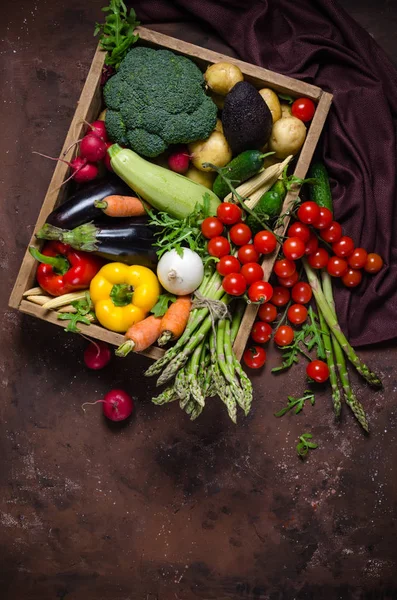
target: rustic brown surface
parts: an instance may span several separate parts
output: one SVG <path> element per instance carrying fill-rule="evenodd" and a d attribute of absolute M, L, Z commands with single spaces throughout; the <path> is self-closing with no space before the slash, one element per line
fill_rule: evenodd
<path fill-rule="evenodd" d="M 8 2 L 1 21 L 2 143 L 1 285 L 2 315 L 1 376 L 0 569 L 0 600 L 148 600 L 327 599 L 397 598 L 396 547 L 397 470 L 396 466 L 397 380 L 395 347 L 360 352 L 384 376 L 385 392 L 373 392 L 356 380 L 358 394 L 368 411 L 372 429 L 371 437 L 365 438 L 346 409 L 341 427 L 334 424 L 328 393 L 318 393 L 316 406 L 306 408 L 303 414 L 276 420 L 271 414 L 283 404 L 287 393 L 299 394 L 305 387 L 302 367 L 276 379 L 269 374 L 278 357 L 272 353 L 265 371 L 254 376 L 255 402 L 251 415 L 236 427 L 229 422 L 222 406 L 213 402 L 197 423 L 191 424 L 176 406 L 156 408 L 149 403 L 155 385 L 141 376 L 149 361 L 141 357 L 116 361 L 101 373 L 88 372 L 82 365 L 83 340 L 63 333 L 53 326 L 9 310 L 6 304 L 54 166 L 31 154 L 32 149 L 56 156 L 61 147 L 96 46 L 91 32 L 102 2 L 24 0 Z M 124 387 L 137 397 L 135 418 L 124 427 L 108 427 L 97 405 L 81 410 L 82 402 L 99 398 L 111 387 Z M 223 52 L 223 45 L 195 27 L 169 24 L 160 30 Z M 393 32 L 389 1 L 376 3 L 377 12 L 364 15 L 372 32 Z M 303 465 L 295 456 L 296 437 L 304 431 L 311 431 L 320 446 Z M 388 48 L 397 59 L 397 45 L 388 38 Z M 348 2 L 359 19 L 359 2 Z"/>

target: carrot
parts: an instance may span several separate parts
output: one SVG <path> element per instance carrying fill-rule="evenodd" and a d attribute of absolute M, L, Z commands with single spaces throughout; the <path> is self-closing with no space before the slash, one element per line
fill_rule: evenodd
<path fill-rule="evenodd" d="M 189 318 L 191 307 L 191 295 L 179 296 L 176 301 L 171 304 L 161 321 L 160 330 L 160 335 L 157 341 L 159 346 L 165 346 L 169 341 L 173 341 L 179 338 L 185 330 Z"/>
<path fill-rule="evenodd" d="M 160 334 L 160 330 L 162 318 L 151 315 L 143 320 L 130 327 L 126 334 L 127 341 L 120 345 L 116 351 L 116 355 L 123 357 L 127 355 L 130 351 L 141 352 L 156 342 L 157 339 Z"/>
<path fill-rule="evenodd" d="M 130 217 L 146 215 L 145 205 L 139 198 L 119 195 L 111 195 L 106 197 L 102 200 L 98 200 L 94 203 L 95 207 L 103 210 L 104 214 L 111 217 Z"/>

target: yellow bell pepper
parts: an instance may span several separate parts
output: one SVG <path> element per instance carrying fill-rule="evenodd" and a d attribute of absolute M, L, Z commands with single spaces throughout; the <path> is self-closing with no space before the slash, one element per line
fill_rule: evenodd
<path fill-rule="evenodd" d="M 156 303 L 160 294 L 160 285 L 155 274 L 147 267 L 135 265 L 130 266 L 122 263 L 109 263 L 102 267 L 90 283 L 90 295 L 93 303 L 96 316 L 100 324 L 112 331 L 124 333 L 134 324 L 143 320 Z"/>

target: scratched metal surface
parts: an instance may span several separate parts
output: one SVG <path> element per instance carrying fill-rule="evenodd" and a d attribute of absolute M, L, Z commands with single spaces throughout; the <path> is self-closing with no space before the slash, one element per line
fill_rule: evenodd
<path fill-rule="evenodd" d="M 30 153 L 35 149 L 56 157 L 60 149 L 94 52 L 93 24 L 100 16 L 101 0 L 76 1 L 23 0 L 6 3 L 0 26 L 2 132 L 1 209 L 1 292 L 0 580 L 1 600 L 212 600 L 397 598 L 396 549 L 397 467 L 396 432 L 397 350 L 390 346 L 360 353 L 385 377 L 385 391 L 374 393 L 355 379 L 355 387 L 368 412 L 373 433 L 366 439 L 346 409 L 341 427 L 334 424 L 328 393 L 318 393 L 316 405 L 299 415 L 276 419 L 271 415 L 285 403 L 287 392 L 295 396 L 305 389 L 303 366 L 277 379 L 269 375 L 278 358 L 272 351 L 265 372 L 253 376 L 256 397 L 251 415 L 236 427 L 229 422 L 221 405 L 213 400 L 197 423 L 191 424 L 176 406 L 155 407 L 149 402 L 155 385 L 142 377 L 148 361 L 142 358 L 115 361 L 101 373 L 87 372 L 82 363 L 83 340 L 44 323 L 8 310 L 6 303 L 54 165 Z M 365 3 L 349 0 L 346 5 L 397 60 L 396 9 L 392 2 Z M 136 416 L 124 427 L 109 427 L 97 406 L 83 413 L 81 403 L 101 397 L 111 387 L 124 387 L 136 397 Z M 157 29 L 191 41 L 227 52 L 221 43 L 193 25 L 169 24 Z M 296 437 L 304 431 L 311 431 L 320 445 L 304 465 L 295 455 Z"/>

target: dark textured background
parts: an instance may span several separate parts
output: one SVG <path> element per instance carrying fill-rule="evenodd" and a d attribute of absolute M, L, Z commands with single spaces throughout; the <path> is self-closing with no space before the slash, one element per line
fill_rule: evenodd
<path fill-rule="evenodd" d="M 360 599 L 397 598 L 396 545 L 397 490 L 396 445 L 397 351 L 391 346 L 360 352 L 384 377 L 385 391 L 374 393 L 355 378 L 356 391 L 368 411 L 372 432 L 366 439 L 346 409 L 340 427 L 334 424 L 329 393 L 318 393 L 316 407 L 307 407 L 302 415 L 275 419 L 271 414 L 285 403 L 287 393 L 297 395 L 305 388 L 303 365 L 277 379 L 269 374 L 278 357 L 272 352 L 265 371 L 254 376 L 255 400 L 251 415 L 236 427 L 229 422 L 222 406 L 213 402 L 198 421 L 192 425 L 176 406 L 155 407 L 149 402 L 154 387 L 141 376 L 149 361 L 141 357 L 115 361 L 102 373 L 88 372 L 81 363 L 85 340 L 7 309 L 7 300 L 52 173 L 53 164 L 31 154 L 33 149 L 55 156 L 59 153 L 94 52 L 93 23 L 99 18 L 102 1 L 24 0 L 4 4 L 0 30 L 2 136 L 0 248 L 2 325 L 1 348 L 0 596 L 1 600 L 149 600 Z M 368 29 L 397 63 L 397 4 L 392 0 L 368 1 L 350 0 L 342 4 Z M 99 406 L 82 413 L 81 403 L 101 397 L 111 387 L 123 387 L 136 397 L 136 415 L 125 428 L 111 428 L 102 418 Z M 223 45 L 196 25 L 168 24 L 155 29 L 228 53 Z M 296 437 L 304 431 L 311 431 L 320 446 L 303 465 L 295 455 Z"/>

